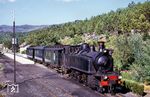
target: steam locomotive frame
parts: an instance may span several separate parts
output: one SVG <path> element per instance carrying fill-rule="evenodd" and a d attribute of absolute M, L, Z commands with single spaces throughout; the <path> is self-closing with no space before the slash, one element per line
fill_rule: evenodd
<path fill-rule="evenodd" d="M 121 78 L 122 78 L 119 73 L 114 71 L 113 69 L 113 65 L 112 50 L 106 49 L 104 43 L 102 42 L 99 48 L 99 51 L 96 51 L 94 46 L 89 46 L 89 45 L 85 43 L 81 45 L 77 45 L 73 46 L 69 45 L 57 45 L 41 47 L 42 46 L 31 47 L 27 48 L 27 57 L 30 59 L 36 61 L 34 62 L 39 62 L 44 64 L 52 68 L 56 68 L 62 72 L 64 74 L 69 74 L 69 76 L 73 78 L 98 91 L 102 93 L 106 91 L 110 92 L 111 93 L 115 93 L 116 87 L 120 87 L 121 82 Z"/>

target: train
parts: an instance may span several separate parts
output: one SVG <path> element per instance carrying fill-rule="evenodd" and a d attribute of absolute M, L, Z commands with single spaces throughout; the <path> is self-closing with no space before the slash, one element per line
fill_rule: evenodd
<path fill-rule="evenodd" d="M 99 46 L 99 50 L 95 50 L 95 46 L 93 45 L 90 46 L 89 44 L 85 43 L 84 43 L 80 45 L 63 45 L 59 44 L 48 46 L 32 46 L 27 48 L 27 57 L 35 62 L 39 62 L 45 65 L 54 69 L 54 68 L 58 70 L 63 74 L 68 74 L 71 78 L 76 80 L 92 88 L 93 89 L 97 90 L 99 92 L 103 93 L 105 92 L 114 93 L 116 92 L 116 88 L 121 86 L 121 81 L 122 77 L 119 72 L 114 71 L 114 64 L 112 55 L 113 51 L 112 49 L 106 49 L 105 47 L 105 43 L 103 42 L 101 42 Z"/>

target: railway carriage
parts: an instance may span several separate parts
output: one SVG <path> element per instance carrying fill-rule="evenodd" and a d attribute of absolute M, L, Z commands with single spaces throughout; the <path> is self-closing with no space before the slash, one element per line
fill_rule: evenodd
<path fill-rule="evenodd" d="M 44 50 L 45 46 L 38 46 L 34 47 L 34 60 L 35 62 L 39 62 L 44 63 Z"/>
<path fill-rule="evenodd" d="M 34 58 L 34 47 L 28 47 L 26 52 L 27 54 L 27 58 L 31 59 L 32 61 Z"/>
<path fill-rule="evenodd" d="M 78 51 L 80 46 L 76 46 L 62 45 L 55 45 L 53 46 L 48 46 L 44 48 L 44 63 L 49 66 L 53 68 L 64 68 L 62 66 L 66 65 L 65 64 L 66 55 L 68 54 L 72 54 Z"/>
<path fill-rule="evenodd" d="M 62 48 L 46 47 L 44 51 L 44 56 L 45 64 L 50 65 L 52 67 L 59 68 L 61 66 L 62 62 L 63 55 L 64 49 Z"/>

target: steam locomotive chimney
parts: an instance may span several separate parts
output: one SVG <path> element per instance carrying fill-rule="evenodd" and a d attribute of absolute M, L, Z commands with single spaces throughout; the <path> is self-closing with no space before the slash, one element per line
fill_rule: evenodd
<path fill-rule="evenodd" d="M 99 51 L 102 52 L 105 48 L 105 42 L 99 42 Z"/>
<path fill-rule="evenodd" d="M 106 41 L 106 36 L 102 35 L 99 40 L 99 51 L 102 52 L 104 51 L 105 47 L 105 43 L 107 40 Z"/>

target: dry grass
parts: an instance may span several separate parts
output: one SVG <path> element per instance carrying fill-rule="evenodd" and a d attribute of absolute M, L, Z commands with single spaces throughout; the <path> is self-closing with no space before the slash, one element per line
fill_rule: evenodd
<path fill-rule="evenodd" d="M 5 83 L 0 82 L 0 90 L 6 87 L 8 85 Z"/>
<path fill-rule="evenodd" d="M 150 85 L 144 85 L 144 91 L 149 92 L 150 94 Z"/>
<path fill-rule="evenodd" d="M 3 69 L 3 64 L 0 63 L 0 71 L 4 70 Z"/>
<path fill-rule="evenodd" d="M 0 97 L 6 97 L 4 95 L 0 94 Z"/>
<path fill-rule="evenodd" d="M 0 83 L 0 90 L 6 87 L 6 84 L 2 83 Z M 2 94 L 0 94 L 0 97 L 6 97 Z"/>

